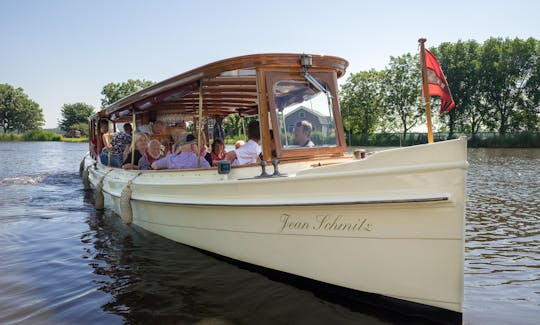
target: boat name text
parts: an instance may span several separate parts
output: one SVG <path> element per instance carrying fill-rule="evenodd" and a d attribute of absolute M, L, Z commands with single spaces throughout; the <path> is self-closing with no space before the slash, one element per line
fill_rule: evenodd
<path fill-rule="evenodd" d="M 287 214 L 281 214 L 281 228 L 280 232 L 284 232 L 294 230 L 317 231 L 342 231 L 349 232 L 372 231 L 373 225 L 369 223 L 367 218 L 358 218 L 354 220 L 348 220 L 341 215 L 334 216 L 328 215 L 320 215 L 314 216 L 313 220 L 307 220 Z"/>

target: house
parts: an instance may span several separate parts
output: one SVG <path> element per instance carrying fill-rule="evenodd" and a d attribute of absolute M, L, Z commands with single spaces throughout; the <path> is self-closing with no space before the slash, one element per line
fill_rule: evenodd
<path fill-rule="evenodd" d="M 312 132 L 313 131 L 318 131 L 325 135 L 330 135 L 333 131 L 332 122 L 330 116 L 323 116 L 318 112 L 304 106 L 300 106 L 285 115 L 285 123 L 287 126 L 287 132 L 293 132 L 294 126 L 296 122 L 304 120 L 310 122 L 313 128 Z"/>

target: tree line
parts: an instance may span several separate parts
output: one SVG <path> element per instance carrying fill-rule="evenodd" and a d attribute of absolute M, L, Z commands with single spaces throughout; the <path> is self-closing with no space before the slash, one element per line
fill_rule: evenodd
<path fill-rule="evenodd" d="M 533 38 L 525 39 L 491 38 L 481 44 L 474 40 L 443 43 L 430 49 L 438 59 L 445 73 L 456 104 L 454 110 L 435 118 L 435 131 L 447 133 L 452 137 L 457 133 L 476 134 L 483 131 L 498 132 L 501 136 L 508 133 L 535 132 L 540 131 L 540 41 Z M 352 135 L 371 135 L 377 133 L 401 133 L 403 137 L 425 122 L 425 108 L 421 94 L 421 79 L 419 55 L 408 53 L 397 57 L 391 57 L 388 66 L 380 71 L 373 69 L 351 74 L 340 90 L 340 102 L 345 132 Z M 6 84 L 0 84 L 0 127 L 4 133 L 20 133 L 40 128 L 44 123 L 42 110 L 22 89 Z M 80 102 L 64 104 L 61 108 L 61 118 L 57 123 L 63 131 L 78 129 L 84 135 L 88 135 L 87 118 L 96 111 L 92 105 Z M 125 82 L 109 83 L 103 87 L 101 104 L 103 108 L 126 96 L 151 85 L 151 81 L 129 79 Z M 239 135 L 242 127 L 241 119 L 233 116 L 224 119 L 223 124 L 228 134 Z M 434 108 L 438 105 L 437 99 L 433 98 Z"/>
<path fill-rule="evenodd" d="M 29 98 L 22 88 L 16 88 L 8 84 L 0 84 L 0 128 L 3 133 L 24 133 L 33 130 L 41 129 L 44 123 L 44 119 L 42 110 L 36 102 Z M 88 118 L 95 112 L 95 108 L 91 105 L 81 102 L 67 103 L 61 107 L 61 118 L 58 122 L 58 127 L 62 130 L 66 132 L 73 129 L 81 131 L 82 136 L 88 136 Z M 122 98 L 153 84 L 151 81 L 129 79 L 128 81 L 116 83 L 111 82 L 104 86 L 101 93 L 103 96 L 101 103 L 103 108 Z"/>
<path fill-rule="evenodd" d="M 540 41 L 533 38 L 525 39 L 491 38 L 481 44 L 473 40 L 452 43 L 446 42 L 430 49 L 438 59 L 445 74 L 456 105 L 453 110 L 440 116 L 435 122 L 436 131 L 449 133 L 449 137 L 453 137 L 455 133 L 467 133 L 475 137 L 479 131 L 496 131 L 500 136 L 508 133 L 535 132 L 540 131 Z M 421 94 L 421 76 L 419 55 L 408 53 L 397 57 L 391 57 L 388 66 L 380 71 L 375 70 L 363 71 L 351 74 L 340 90 L 340 103 L 346 133 L 366 135 L 376 133 L 391 133 L 400 132 L 404 137 L 415 127 L 425 123 L 425 107 Z M 434 106 L 441 105 L 437 99 L 433 98 Z"/>

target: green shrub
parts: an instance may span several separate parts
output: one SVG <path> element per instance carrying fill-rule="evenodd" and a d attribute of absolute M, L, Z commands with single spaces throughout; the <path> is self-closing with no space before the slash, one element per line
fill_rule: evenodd
<path fill-rule="evenodd" d="M 33 130 L 27 132 L 23 134 L 23 140 L 26 141 L 60 141 L 62 137 L 58 134 L 51 132 L 39 130 Z"/>
<path fill-rule="evenodd" d="M 6 133 L 7 134 L 1 133 L 0 134 L 0 141 L 22 141 L 22 134 Z"/>

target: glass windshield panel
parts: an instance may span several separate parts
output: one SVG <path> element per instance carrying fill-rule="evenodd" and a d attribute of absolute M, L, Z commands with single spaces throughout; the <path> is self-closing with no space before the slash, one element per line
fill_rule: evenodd
<path fill-rule="evenodd" d="M 281 80 L 274 83 L 273 90 L 280 137 L 281 148 L 286 149 L 292 149 L 331 146 L 336 146 L 335 121 L 332 112 L 332 100 L 328 94 L 318 90 L 306 81 L 294 80 Z M 328 85 L 322 81 L 318 80 L 321 85 L 327 89 L 329 89 Z"/>

